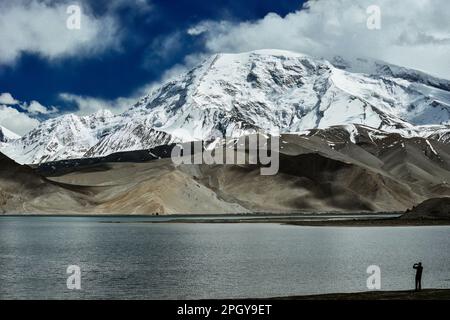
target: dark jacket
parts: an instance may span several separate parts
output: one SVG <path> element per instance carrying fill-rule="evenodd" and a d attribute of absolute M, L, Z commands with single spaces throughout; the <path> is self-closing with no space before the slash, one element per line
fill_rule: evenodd
<path fill-rule="evenodd" d="M 422 276 L 423 268 L 424 267 L 418 264 L 414 264 L 413 268 L 416 269 L 416 279 L 420 279 Z"/>

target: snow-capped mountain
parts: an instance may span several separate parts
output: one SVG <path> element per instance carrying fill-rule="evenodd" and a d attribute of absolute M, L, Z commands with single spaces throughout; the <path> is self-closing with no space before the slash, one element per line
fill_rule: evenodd
<path fill-rule="evenodd" d="M 435 134 L 437 129 L 442 137 L 448 137 L 450 118 L 450 81 L 438 79 L 418 71 L 403 68 L 376 61 L 361 60 L 347 61 L 339 57 L 331 62 L 296 53 L 276 50 L 262 50 L 240 54 L 216 54 L 185 74 L 167 83 L 150 93 L 121 115 L 101 113 L 86 117 L 70 115 L 48 120 L 19 140 L 3 148 L 2 152 L 22 163 L 36 163 L 67 158 L 103 156 L 114 152 L 144 149 L 175 141 L 214 140 L 219 135 L 234 137 L 260 130 L 273 133 L 300 132 L 308 129 L 325 128 L 335 125 L 360 124 L 387 131 L 397 130 L 405 134 Z"/>
<path fill-rule="evenodd" d="M 152 128 L 152 124 L 148 119 L 143 119 L 138 119 L 130 121 L 123 121 L 124 125 L 119 126 L 117 130 L 115 130 L 110 134 L 106 135 L 88 150 L 84 155 L 86 157 L 93 157 L 101 155 L 107 155 L 119 151 L 126 151 L 141 150 L 156 146 L 168 144 L 175 141 L 169 134 L 162 131 L 155 130 Z"/>
<path fill-rule="evenodd" d="M 0 126 L 0 145 L 4 145 L 4 144 L 13 142 L 13 141 L 21 138 L 19 135 L 6 128 L 2 126 Z"/>
<path fill-rule="evenodd" d="M 39 163 L 57 159 L 78 158 L 83 157 L 85 153 L 105 135 L 108 135 L 109 131 L 114 125 L 115 118 L 111 112 L 105 110 L 101 110 L 94 114 L 82 117 L 72 114 L 68 114 L 42 122 L 38 127 L 32 130 L 20 139 L 8 144 L 3 147 L 1 151 L 13 159 L 17 162 L 30 164 L 35 163 Z"/>

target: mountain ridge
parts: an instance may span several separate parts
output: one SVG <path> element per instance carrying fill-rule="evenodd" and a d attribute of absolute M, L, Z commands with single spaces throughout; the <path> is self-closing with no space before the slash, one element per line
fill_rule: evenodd
<path fill-rule="evenodd" d="M 284 134 L 280 135 L 279 172 L 272 176 L 261 176 L 259 165 L 247 164 L 231 165 L 183 164 L 177 165 L 169 159 L 173 145 L 146 150 L 117 153 L 104 157 L 43 163 L 33 170 L 9 160 L 0 173 L 4 203 L 0 203 L 0 209 L 7 213 L 86 214 L 171 214 L 270 213 L 334 212 L 338 213 L 402 212 L 428 199 L 450 196 L 450 144 L 418 137 L 404 138 L 396 133 L 379 132 L 367 127 L 357 125 L 352 128 L 341 126 L 311 130 L 302 134 Z M 215 148 L 226 148 L 226 152 L 243 152 L 235 149 L 233 144 L 217 144 Z M 20 177 L 15 172 L 24 172 Z"/>
<path fill-rule="evenodd" d="M 1 151 L 21 163 L 36 163 L 72 158 L 105 156 L 117 152 L 151 148 L 159 145 L 196 140 L 213 141 L 220 137 L 236 137 L 261 131 L 272 133 L 285 133 L 327 128 L 336 125 L 366 125 L 378 130 L 398 133 L 407 136 L 434 136 L 442 141 L 448 141 L 450 129 L 450 81 L 436 78 L 417 71 L 378 62 L 360 60 L 356 62 L 337 59 L 334 63 L 302 54 L 277 50 L 260 50 L 241 54 L 216 54 L 186 73 L 166 83 L 141 99 L 129 109 L 120 115 L 114 115 L 104 112 L 85 117 L 70 115 L 48 120 L 20 139 L 1 147 Z"/>
<path fill-rule="evenodd" d="M 1 144 L 5 143 L 9 143 L 13 141 L 21 138 L 21 136 L 17 134 L 3 126 L 0 125 L 0 142 Z"/>

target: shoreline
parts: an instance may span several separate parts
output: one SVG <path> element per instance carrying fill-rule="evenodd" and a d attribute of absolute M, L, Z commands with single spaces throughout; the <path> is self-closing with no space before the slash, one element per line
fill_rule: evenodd
<path fill-rule="evenodd" d="M 0 215 L 0 217 L 19 218 L 23 217 L 60 218 L 110 218 L 112 221 L 98 221 L 102 223 L 140 223 L 159 224 L 163 223 L 186 224 L 238 224 L 242 223 L 263 224 L 277 224 L 293 226 L 314 227 L 407 227 L 430 226 L 450 226 L 450 219 L 409 219 L 398 217 L 381 218 L 376 216 L 391 215 L 399 215 L 399 213 L 385 213 L 363 214 L 342 213 L 340 214 L 330 213 L 310 214 L 312 213 L 294 214 L 259 214 L 207 215 L 114 215 L 109 214 L 95 215 L 77 215 L 69 214 L 65 215 L 41 214 L 25 214 L 21 215 L 13 214 Z M 116 221 L 113 219 L 126 219 L 129 218 L 153 218 L 156 220 L 126 221 Z M 352 216 L 347 219 L 346 216 Z"/>
<path fill-rule="evenodd" d="M 146 223 L 159 224 L 163 223 L 186 224 L 238 224 L 242 223 L 263 224 L 276 224 L 292 226 L 315 227 L 408 227 L 431 226 L 450 226 L 450 220 L 417 219 L 409 219 L 393 218 L 379 219 L 375 218 L 369 219 L 330 220 L 321 220 L 319 216 L 316 221 L 306 220 L 308 221 L 295 220 L 295 218 L 288 219 L 278 218 L 231 219 L 176 219 L 168 221 L 137 221 L 132 223 Z M 112 223 L 128 223 L 126 222 L 109 222 Z"/>
<path fill-rule="evenodd" d="M 242 223 L 261 224 L 276 224 L 292 226 L 315 227 L 405 227 L 434 226 L 450 226 L 450 220 L 439 220 L 403 219 L 399 218 L 379 219 L 375 218 L 371 219 L 336 220 L 323 220 L 317 219 L 317 221 L 304 221 L 289 219 L 281 219 L 275 218 L 259 219 L 256 218 L 252 219 L 176 219 L 168 221 L 137 221 L 132 223 L 144 223 L 159 224 L 163 223 L 184 224 L 238 224 Z M 109 223 L 126 223 L 128 222 L 111 222 Z"/>
<path fill-rule="evenodd" d="M 283 223 L 286 225 L 302 226 L 319 227 L 406 227 L 429 226 L 450 226 L 450 220 L 417 219 L 408 219 L 395 218 L 391 219 L 380 219 L 366 220 L 326 221 L 301 221 L 289 222 Z"/>
<path fill-rule="evenodd" d="M 352 301 L 360 300 L 364 301 L 379 300 L 450 300 L 450 289 L 424 289 L 421 291 L 417 292 L 413 290 L 397 291 L 371 291 L 351 293 L 336 293 L 330 294 L 308 295 L 300 296 L 280 297 L 270 298 L 270 300 L 319 300 Z"/>
<path fill-rule="evenodd" d="M 385 212 L 285 212 L 259 212 L 243 213 L 221 214 L 185 214 L 181 213 L 175 214 L 125 214 L 103 213 L 98 214 L 78 213 L 39 213 L 35 214 L 29 213 L 8 213 L 0 214 L 0 217 L 131 217 L 164 218 L 177 218 L 196 217 L 200 218 L 211 217 L 225 218 L 236 217 L 265 217 L 269 216 L 274 217 L 290 217 L 315 216 L 313 217 L 330 216 L 336 217 L 345 216 L 359 216 L 363 217 L 368 216 L 399 215 L 403 215 L 404 212 L 393 211 L 391 212 L 387 211 Z"/>

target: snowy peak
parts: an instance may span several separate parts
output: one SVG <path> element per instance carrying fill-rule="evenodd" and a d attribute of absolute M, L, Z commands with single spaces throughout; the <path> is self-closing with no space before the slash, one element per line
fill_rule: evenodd
<path fill-rule="evenodd" d="M 114 115 L 104 110 L 85 117 L 67 115 L 46 121 L 21 139 L 2 149 L 7 155 L 22 163 L 35 163 L 70 158 L 104 156 L 116 152 L 151 148 L 161 144 L 183 141 L 201 140 L 212 141 L 219 136 L 235 137 L 260 131 L 275 133 L 301 132 L 305 130 L 327 128 L 338 125 L 362 125 L 390 132 L 395 131 L 405 135 L 420 134 L 424 129 L 429 137 L 436 126 L 440 126 L 438 136 L 441 141 L 447 140 L 449 135 L 447 126 L 450 122 L 450 81 L 438 79 L 420 72 L 379 62 L 360 59 L 355 61 L 336 58 L 331 62 L 296 53 L 277 50 L 261 50 L 238 54 L 216 54 L 188 72 L 154 90 L 121 115 Z"/>
<path fill-rule="evenodd" d="M 126 123 L 122 126 L 120 126 L 114 131 L 107 135 L 106 135 L 95 144 L 83 155 L 86 157 L 96 157 L 105 156 L 120 151 L 127 151 L 142 150 L 157 146 L 169 144 L 175 141 L 168 133 L 152 129 L 148 124 L 146 119 L 140 120 L 136 119 L 136 121 L 131 121 Z"/>
<path fill-rule="evenodd" d="M 17 134 L 6 128 L 2 126 L 0 126 L 0 143 L 9 143 L 15 140 L 20 139 L 20 136 Z"/>
<path fill-rule="evenodd" d="M 357 58 L 344 58 L 336 55 L 331 61 L 334 67 L 353 73 L 360 73 L 380 77 L 400 78 L 412 82 L 419 83 L 440 89 L 447 91 L 450 91 L 450 80 L 440 79 L 421 71 L 398 66 L 377 60 Z"/>
<path fill-rule="evenodd" d="M 212 57 L 185 75 L 167 84 L 144 100 L 130 111 L 148 117 L 155 117 L 155 126 L 159 129 L 170 133 L 179 128 L 187 128 L 190 133 L 189 139 L 209 139 L 212 132 L 218 131 L 228 136 L 240 135 L 247 130 L 263 129 L 272 131 L 287 127 L 295 120 L 301 118 L 301 102 L 310 104 L 303 107 L 311 109 L 317 104 L 317 93 L 311 92 L 317 77 L 330 75 L 330 65 L 325 62 L 318 63 L 303 55 L 291 53 L 287 55 L 281 52 L 259 51 L 242 54 L 219 54 Z M 288 114 L 296 119 L 288 119 Z"/>
<path fill-rule="evenodd" d="M 164 86 L 132 110 L 144 116 L 151 114 L 157 116 L 156 124 L 159 129 L 169 131 L 191 122 L 193 138 L 204 139 L 208 137 L 208 130 L 225 129 L 212 126 L 198 128 L 198 123 L 208 123 L 208 119 L 215 116 L 224 118 L 237 117 L 245 127 L 258 127 L 268 131 L 278 128 L 282 131 L 296 131 L 307 128 L 324 127 L 352 122 L 380 127 L 408 127 L 413 125 L 436 124 L 446 124 L 449 120 L 447 109 L 450 99 L 449 92 L 444 90 L 446 81 L 440 81 L 445 85 L 436 87 L 423 84 L 432 81 L 425 78 L 418 82 L 410 82 L 418 77 L 416 71 L 407 72 L 403 69 L 399 76 L 389 73 L 379 64 L 375 69 L 365 65 L 370 74 L 354 73 L 335 67 L 327 61 L 289 52 L 265 50 L 240 54 L 219 54 L 212 57 L 182 77 Z M 384 65 L 391 70 L 395 67 Z M 190 119 L 196 119 L 197 123 L 193 123 Z"/>
<path fill-rule="evenodd" d="M 102 136 L 108 132 L 107 128 L 113 123 L 114 116 L 108 111 L 102 111 L 88 116 L 80 117 L 74 114 L 68 114 L 42 122 L 40 125 L 21 138 L 2 148 L 2 152 L 8 155 L 20 163 L 39 163 L 58 159 L 79 158 L 83 156 Z"/>

